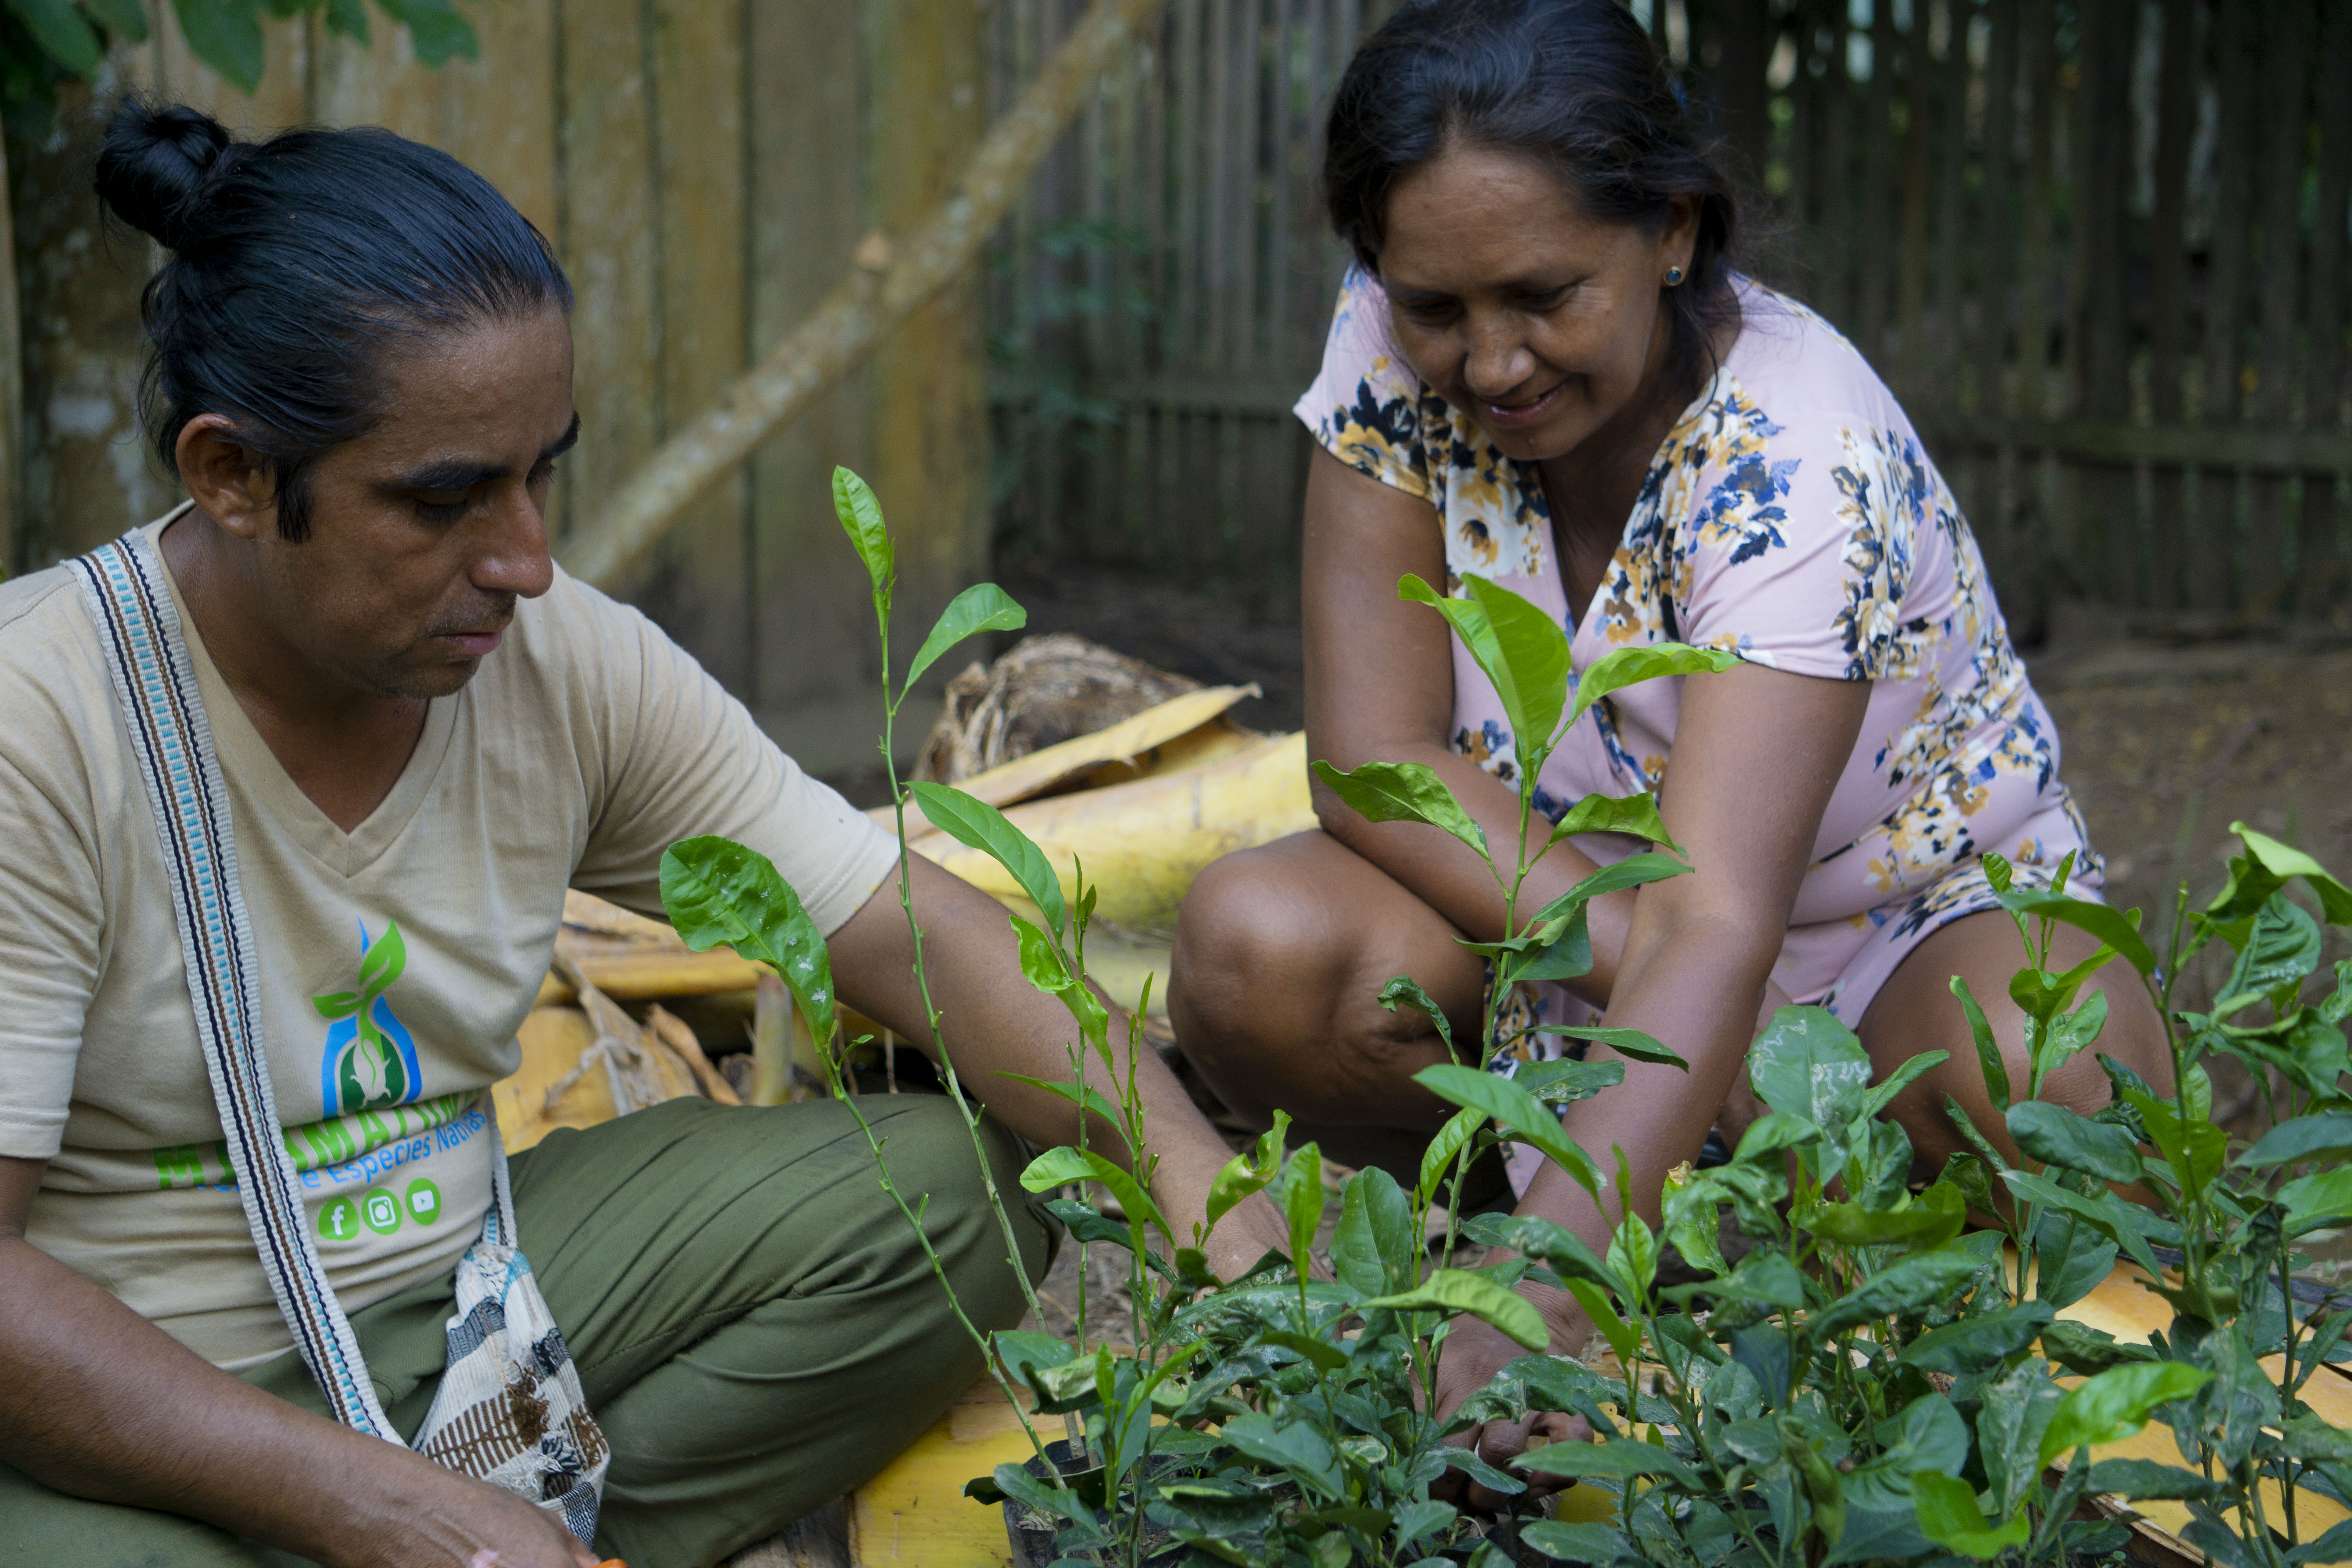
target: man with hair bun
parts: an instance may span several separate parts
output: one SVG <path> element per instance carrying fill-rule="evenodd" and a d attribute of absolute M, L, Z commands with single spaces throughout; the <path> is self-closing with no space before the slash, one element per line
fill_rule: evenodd
<path fill-rule="evenodd" d="M 341 1568 L 581 1568 L 616 1554 L 644 1568 L 709 1564 L 866 1479 L 925 1428 L 981 1366 L 845 1110 L 828 1103 L 752 1110 L 680 1100 L 503 1158 L 487 1089 L 518 1065 L 515 1034 L 547 969 L 567 886 L 657 914 L 659 857 L 680 837 L 724 833 L 773 859 L 825 932 L 842 996 L 908 1038 L 929 1039 L 895 886 L 896 843 L 764 740 L 747 713 L 643 616 L 565 576 L 550 560 L 544 510 L 560 459 L 576 439 L 569 287 L 546 242 L 488 184 L 447 155 L 379 130 L 300 130 L 244 142 L 194 109 L 126 103 L 110 121 L 95 177 L 108 208 L 173 253 L 146 288 L 148 428 L 189 501 L 84 559 L 0 586 L 0 1563 L 210 1567 L 308 1561 Z M 931 975 L 1021 1243 L 1016 1264 L 986 1203 L 971 1142 L 947 1100 L 914 1094 L 869 1103 L 901 1191 L 928 1198 L 929 1238 L 977 1322 L 1009 1327 L 1051 1251 L 1050 1222 L 1019 1199 L 1020 1144 L 1076 1141 L 1068 1104 L 1005 1076 L 1065 1077 L 1067 1015 L 1024 983 L 1001 909 L 919 858 L 910 872 Z M 1200 1218 L 1226 1147 L 1150 1052 L 1135 1067 L 1154 1129 L 1158 1196 L 1179 1227 Z M 1229 1274 L 1280 1239 L 1263 1200 L 1222 1224 L 1213 1253 Z"/>

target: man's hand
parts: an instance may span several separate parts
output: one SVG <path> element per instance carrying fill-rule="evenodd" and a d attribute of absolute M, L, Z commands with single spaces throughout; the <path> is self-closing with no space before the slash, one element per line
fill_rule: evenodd
<path fill-rule="evenodd" d="M 598 1568 L 599 1557 L 577 1541 L 554 1514 L 535 1507 L 513 1492 L 446 1470 L 447 1483 L 439 1495 L 385 1531 L 353 1531 L 366 1536 L 331 1560 L 337 1568 Z"/>
<path fill-rule="evenodd" d="M 1270 1250 L 1287 1257 L 1291 1247 L 1286 1219 L 1272 1200 L 1261 1191 L 1223 1215 L 1207 1238 L 1204 1249 L 1210 1268 L 1222 1279 L 1231 1281 L 1251 1269 Z M 1312 1258 L 1297 1263 L 1303 1272 L 1313 1272 Z"/>
<path fill-rule="evenodd" d="M 1512 1469 L 1512 1461 L 1533 1447 L 1546 1443 L 1593 1441 L 1593 1434 L 1583 1415 L 1538 1411 L 1523 1423 L 1500 1420 L 1473 1426 L 1447 1439 L 1451 1445 L 1469 1447 L 1490 1466 L 1525 1478 L 1528 1489 L 1520 1498 L 1539 1499 L 1573 1483 L 1565 1479 Z M 1442 1420 L 1484 1387 L 1504 1365 L 1528 1352 L 1517 1343 L 1481 1320 L 1465 1315 L 1454 1319 L 1441 1350 L 1437 1371 L 1436 1408 Z M 1535 1300 L 1551 1331 L 1550 1353 L 1577 1355 L 1591 1327 L 1570 1296 L 1538 1288 L 1522 1288 L 1521 1293 Z M 1495 1512 L 1513 1501 L 1451 1469 L 1431 1487 L 1433 1497 L 1466 1500 L 1472 1508 Z"/>

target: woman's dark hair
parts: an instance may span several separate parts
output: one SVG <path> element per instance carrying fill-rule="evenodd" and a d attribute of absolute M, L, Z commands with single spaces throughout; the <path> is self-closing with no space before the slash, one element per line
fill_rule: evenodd
<path fill-rule="evenodd" d="M 1677 382 L 1694 388 L 1706 378 L 1715 331 L 1739 320 L 1729 272 L 1739 216 L 1731 182 L 1692 125 L 1685 97 L 1643 29 L 1616 0 L 1420 0 L 1404 5 L 1358 50 L 1339 83 L 1328 123 L 1324 176 L 1329 219 L 1366 268 L 1376 272 L 1390 198 L 1402 177 L 1458 143 L 1531 153 L 1552 168 L 1591 216 L 1656 229 L 1667 221 L 1671 197 L 1690 196 L 1698 205 L 1697 235 L 1685 280 L 1665 292 L 1673 334 L 1671 367 Z"/>
<path fill-rule="evenodd" d="M 142 386 L 142 416 L 165 468 L 176 474 L 175 443 L 189 420 L 210 412 L 228 416 L 245 445 L 272 464 L 279 533 L 299 542 L 310 532 L 309 468 L 324 451 L 365 433 L 382 415 L 387 340 L 571 308 L 571 289 L 545 238 L 487 181 L 447 154 L 380 129 L 294 129 L 258 142 L 236 141 L 213 118 L 191 108 L 128 100 L 111 116 L 95 167 L 95 190 L 111 212 L 173 253 L 145 286 L 142 314 L 154 351 Z"/>

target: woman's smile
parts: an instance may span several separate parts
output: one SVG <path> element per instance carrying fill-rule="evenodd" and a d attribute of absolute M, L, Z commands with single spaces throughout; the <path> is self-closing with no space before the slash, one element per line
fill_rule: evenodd
<path fill-rule="evenodd" d="M 1538 425 L 1557 411 L 1565 395 L 1569 381 L 1564 378 L 1537 396 L 1509 402 L 1479 399 L 1480 423 L 1495 430 L 1520 431 Z"/>

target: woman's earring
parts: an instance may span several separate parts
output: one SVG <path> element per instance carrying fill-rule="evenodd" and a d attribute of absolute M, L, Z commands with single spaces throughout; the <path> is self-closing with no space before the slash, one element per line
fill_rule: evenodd
<path fill-rule="evenodd" d="M 1683 282 L 1685 276 L 1685 269 L 1678 266 L 1669 266 L 1665 275 L 1665 285 L 1670 288 L 1678 286 Z"/>

